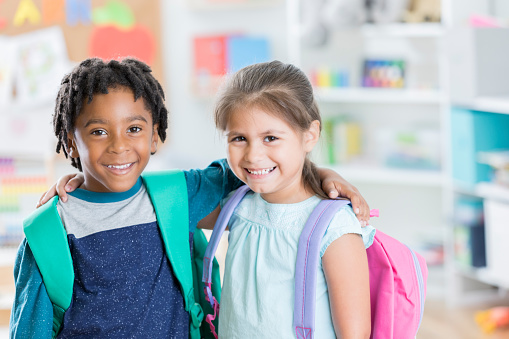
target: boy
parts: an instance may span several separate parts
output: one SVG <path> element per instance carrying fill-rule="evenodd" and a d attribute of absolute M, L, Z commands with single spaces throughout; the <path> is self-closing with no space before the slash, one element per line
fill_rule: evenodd
<path fill-rule="evenodd" d="M 57 99 L 53 120 L 55 133 L 58 139 L 57 152 L 61 150 L 84 175 L 84 182 L 79 189 L 70 194 L 67 203 L 58 202 L 57 208 L 67 234 L 75 275 L 71 304 L 65 313 L 58 337 L 171 338 L 188 338 L 190 318 L 184 307 L 184 299 L 164 249 L 153 206 L 140 177 L 150 157 L 157 149 L 158 138 L 164 141 L 166 137 L 167 117 L 162 88 L 144 63 L 132 59 L 104 62 L 99 59 L 89 59 L 84 61 L 63 79 Z M 51 338 L 53 309 L 29 245 L 25 238 L 19 249 L 15 267 L 16 296 L 11 316 L 10 335 L 14 338 Z M 194 203 L 189 216 L 191 233 L 198 221 L 210 212 L 226 194 L 239 185 L 223 160 L 202 171 L 189 171 L 185 173 L 190 201 Z"/>

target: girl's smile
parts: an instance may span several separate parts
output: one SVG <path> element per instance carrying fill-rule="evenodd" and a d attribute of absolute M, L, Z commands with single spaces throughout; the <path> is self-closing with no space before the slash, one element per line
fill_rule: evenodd
<path fill-rule="evenodd" d="M 307 153 L 311 151 L 319 136 L 319 132 L 305 131 L 297 131 L 285 121 L 276 116 L 256 107 L 256 105 L 233 112 L 225 129 L 228 141 L 228 161 L 231 168 L 237 177 L 248 185 L 254 191 L 261 194 L 266 201 L 273 203 L 291 203 L 303 201 L 314 194 L 303 182 L 302 173 Z"/>
<path fill-rule="evenodd" d="M 246 168 L 245 170 L 253 177 L 262 177 L 269 174 L 277 168 L 275 167 L 271 167 L 273 168 L 259 169 L 250 169 Z"/>

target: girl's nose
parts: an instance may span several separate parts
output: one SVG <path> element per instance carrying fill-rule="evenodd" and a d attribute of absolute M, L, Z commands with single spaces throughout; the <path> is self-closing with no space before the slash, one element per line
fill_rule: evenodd
<path fill-rule="evenodd" d="M 245 160 L 251 163 L 255 163 L 261 159 L 263 155 L 263 151 L 261 146 L 257 144 L 251 144 L 246 148 L 245 159 Z"/>

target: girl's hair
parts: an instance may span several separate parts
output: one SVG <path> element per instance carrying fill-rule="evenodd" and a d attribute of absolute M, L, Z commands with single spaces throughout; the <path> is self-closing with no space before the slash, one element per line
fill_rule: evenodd
<path fill-rule="evenodd" d="M 166 130 L 168 126 L 168 112 L 164 104 L 164 92 L 159 82 L 155 79 L 149 66 L 139 60 L 128 58 L 119 61 L 115 60 L 105 61 L 98 58 L 90 58 L 83 61 L 70 72 L 63 77 L 56 100 L 56 104 L 53 119 L 54 132 L 58 140 L 56 150 L 57 154 L 62 150 L 67 159 L 68 140 L 67 133 L 74 131 L 76 119 L 80 113 L 83 106 L 91 102 L 95 94 L 107 94 L 110 89 L 131 89 L 134 95 L 134 100 L 138 100 L 141 96 L 144 100 L 145 107 L 152 115 L 153 124 L 158 124 L 158 135 L 163 143 L 166 138 Z M 72 165 L 81 171 L 81 163 L 79 158 L 71 158 Z"/>
<path fill-rule="evenodd" d="M 312 122 L 316 120 L 320 122 L 321 130 L 321 117 L 316 103 L 314 99 L 312 86 L 305 74 L 297 67 L 291 64 L 285 64 L 279 61 L 272 61 L 248 66 L 240 70 L 231 76 L 223 86 L 216 104 L 214 114 L 216 128 L 225 131 L 231 116 L 241 109 L 257 107 L 285 121 L 297 131 L 302 132 L 309 130 Z M 321 187 L 321 182 L 315 165 L 306 157 L 303 170 L 303 180 L 320 198 L 328 199 Z"/>

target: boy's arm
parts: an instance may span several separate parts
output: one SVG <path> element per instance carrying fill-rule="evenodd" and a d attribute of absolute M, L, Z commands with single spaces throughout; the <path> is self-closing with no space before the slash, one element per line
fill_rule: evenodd
<path fill-rule="evenodd" d="M 25 238 L 19 247 L 14 268 L 15 292 L 15 297 L 10 319 L 9 332 L 9 338 L 29 338 L 34 339 L 38 338 L 45 339 L 51 338 L 53 322 L 53 311 L 52 304 L 48 296 L 39 271 L 32 253 Z"/>
<path fill-rule="evenodd" d="M 369 224 L 370 216 L 370 210 L 369 206 L 356 187 L 347 181 L 336 172 L 330 169 L 318 167 L 318 173 L 322 182 L 322 190 L 332 199 L 339 197 L 337 196 L 347 198 L 351 201 L 353 210 L 361 224 L 362 228 Z"/>
<path fill-rule="evenodd" d="M 206 169 L 195 169 L 184 172 L 186 178 L 188 190 L 189 212 L 190 231 L 193 233 L 198 222 L 214 210 L 219 204 L 221 200 L 225 198 L 227 194 L 241 186 L 243 184 L 233 173 L 229 168 L 226 159 L 223 159 L 212 162 Z"/>

